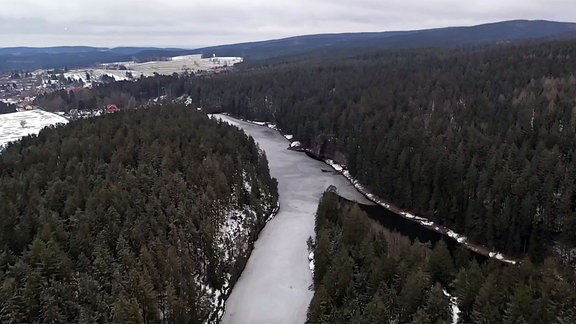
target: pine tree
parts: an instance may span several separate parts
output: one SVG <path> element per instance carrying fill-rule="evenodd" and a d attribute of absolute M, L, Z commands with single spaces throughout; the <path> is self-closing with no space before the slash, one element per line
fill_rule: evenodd
<path fill-rule="evenodd" d="M 323 284 L 322 284 L 317 288 L 308 310 L 307 323 L 329 323 L 329 315 L 331 311 L 332 306 L 332 302 L 327 290 Z"/>
<path fill-rule="evenodd" d="M 441 239 L 432 250 L 432 252 L 428 261 L 428 272 L 430 273 L 432 282 L 440 282 L 443 286 L 448 286 L 453 279 L 455 270 L 453 262 L 445 243 Z"/>
<path fill-rule="evenodd" d="M 453 285 L 455 292 L 455 294 L 458 298 L 458 304 L 461 311 L 462 319 L 465 322 L 470 320 L 471 313 L 474 302 L 479 291 L 482 286 L 484 279 L 482 272 L 477 262 L 473 260 L 468 268 L 461 268 L 454 280 Z"/>
<path fill-rule="evenodd" d="M 331 257 L 330 253 L 331 247 L 329 235 L 327 230 L 323 229 L 317 234 L 317 241 L 314 254 L 314 284 L 317 288 L 323 280 L 325 275 L 328 271 Z"/>
<path fill-rule="evenodd" d="M 426 294 L 425 313 L 428 314 L 430 324 L 431 323 L 447 323 L 451 322 L 452 318 L 452 312 L 450 306 L 450 301 L 448 297 L 444 295 L 442 286 L 437 282 Z"/>
<path fill-rule="evenodd" d="M 497 323 L 502 322 L 502 315 L 503 311 L 502 306 L 504 302 L 504 297 L 497 284 L 497 282 L 493 274 L 488 276 L 480 289 L 474 302 L 471 317 L 472 322 L 477 323 Z"/>
<path fill-rule="evenodd" d="M 415 313 L 419 305 L 423 304 L 426 296 L 426 292 L 431 283 L 429 274 L 421 269 L 417 269 L 408 273 L 407 277 L 398 297 L 399 299 L 399 306 L 401 310 L 401 318 L 408 318 L 414 313 Z"/>

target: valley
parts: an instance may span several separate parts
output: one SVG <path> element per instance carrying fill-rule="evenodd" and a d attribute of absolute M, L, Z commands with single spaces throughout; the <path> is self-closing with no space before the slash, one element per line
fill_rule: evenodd
<path fill-rule="evenodd" d="M 376 323 L 380 321 L 426 323 L 567 323 L 576 321 L 575 267 L 576 261 L 576 145 L 576 24 L 539 20 L 512 20 L 471 26 L 381 32 L 308 35 L 187 50 L 183 49 L 71 47 L 0 49 L 0 101 L 0 227 L 0 322 L 277 323 Z"/>
<path fill-rule="evenodd" d="M 309 266 L 307 241 L 309 237 L 314 238 L 314 214 L 322 193 L 331 185 L 337 188 L 339 194 L 349 199 L 365 204 L 370 202 L 353 187 L 343 176 L 322 172 L 326 165 L 309 157 L 305 154 L 287 149 L 290 143 L 278 132 L 269 128 L 245 122 L 223 115 L 216 115 L 215 117 L 237 126 L 253 138 L 266 153 L 269 163 L 271 175 L 278 179 L 280 210 L 259 235 L 247 265 L 226 302 L 226 309 L 222 323 L 293 323 L 305 321 L 308 305 L 313 294 L 309 288 L 312 283 L 312 276 Z"/>

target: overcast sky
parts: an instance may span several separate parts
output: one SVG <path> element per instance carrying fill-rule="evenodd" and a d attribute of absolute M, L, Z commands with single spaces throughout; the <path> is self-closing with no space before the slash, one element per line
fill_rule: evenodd
<path fill-rule="evenodd" d="M 270 39 L 306 34 L 346 32 L 406 30 L 450 26 L 462 26 L 514 19 L 541 19 L 571 22 L 576 20 L 576 0 L 481 0 L 477 1 L 455 0 L 245 0 L 55 0 L 1 0 L 0 5 L 0 47 L 27 46 L 84 45 L 112 47 L 117 46 L 174 46 L 187 48 Z"/>

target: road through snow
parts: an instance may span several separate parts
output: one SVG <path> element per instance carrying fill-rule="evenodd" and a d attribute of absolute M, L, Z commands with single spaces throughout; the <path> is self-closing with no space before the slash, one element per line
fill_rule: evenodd
<path fill-rule="evenodd" d="M 248 123 L 218 114 L 217 117 L 238 126 L 254 138 L 261 148 L 266 152 L 272 176 L 278 179 L 280 202 L 280 211 L 266 226 L 255 243 L 253 251 L 244 271 L 232 291 L 226 303 L 226 307 L 222 322 L 233 324 L 248 324 L 305 323 L 309 303 L 314 293 L 309 288 L 312 283 L 312 277 L 309 268 L 308 254 L 306 241 L 310 236 L 314 236 L 314 217 L 320 197 L 329 185 L 337 186 L 340 195 L 359 202 L 369 204 L 370 202 L 355 189 L 344 176 L 321 171 L 330 167 L 319 161 L 309 158 L 305 153 L 288 150 L 289 142 L 278 132 L 269 128 Z"/>

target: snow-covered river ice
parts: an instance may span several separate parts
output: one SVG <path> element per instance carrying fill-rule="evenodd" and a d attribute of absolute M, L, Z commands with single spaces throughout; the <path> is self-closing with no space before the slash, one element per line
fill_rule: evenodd
<path fill-rule="evenodd" d="M 310 236 L 314 237 L 314 217 L 320 197 L 329 185 L 336 186 L 340 195 L 348 199 L 367 204 L 371 203 L 352 186 L 345 177 L 328 172 L 322 172 L 322 169 L 331 169 L 326 164 L 308 157 L 305 153 L 288 150 L 289 142 L 279 132 L 264 126 L 259 126 L 222 115 L 215 116 L 237 126 L 253 137 L 262 149 L 266 152 L 272 176 L 278 180 L 280 205 L 279 213 L 267 224 L 260 234 L 246 267 L 226 302 L 226 307 L 222 323 L 243 324 L 305 323 L 307 309 L 314 292 L 310 288 L 312 284 L 312 277 L 309 267 L 307 245 L 306 241 Z"/>

